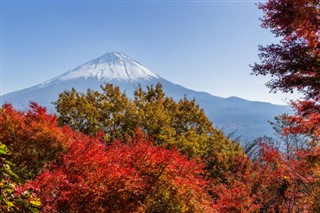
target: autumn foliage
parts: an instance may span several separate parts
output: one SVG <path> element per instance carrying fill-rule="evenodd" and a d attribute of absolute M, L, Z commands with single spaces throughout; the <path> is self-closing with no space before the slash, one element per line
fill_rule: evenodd
<path fill-rule="evenodd" d="M 293 101 L 291 103 L 295 111 L 295 115 L 286 115 L 281 117 L 288 125 L 283 130 L 284 136 L 290 134 L 300 134 L 304 135 L 309 139 L 307 148 L 296 150 L 292 149 L 291 154 L 281 155 L 276 150 L 268 149 L 264 149 L 262 159 L 274 167 L 263 168 L 267 171 L 273 171 L 270 176 L 273 180 L 273 185 L 278 187 L 278 195 L 277 203 L 272 205 L 273 211 L 296 212 L 319 212 L 319 191 L 320 187 L 319 172 L 319 161 L 320 117 L 320 43 L 320 4 L 318 0 L 270 0 L 266 2 L 259 4 L 259 8 L 265 13 L 262 19 L 262 26 L 271 30 L 281 41 L 277 44 L 273 44 L 259 48 L 261 62 L 253 65 L 253 74 L 260 75 L 271 75 L 272 79 L 266 84 L 273 91 L 281 90 L 279 91 L 290 92 L 297 91 L 301 92 L 304 96 L 303 100 Z"/>
<path fill-rule="evenodd" d="M 320 154 L 319 150 L 309 149 L 296 151 L 290 157 L 282 155 L 279 151 L 271 147 L 262 144 L 262 150 L 259 161 L 252 163 L 249 159 L 244 157 L 240 159 L 242 163 L 237 172 L 226 175 L 227 183 L 221 183 L 216 185 L 213 190 L 215 196 L 217 196 L 216 202 L 214 207 L 221 212 L 313 212 L 319 212 L 320 184 L 320 170 L 319 166 Z"/>
<path fill-rule="evenodd" d="M 289 122 L 290 126 L 284 129 L 286 135 L 287 134 L 291 133 L 292 134 L 303 134 L 308 136 L 311 140 L 312 145 L 315 146 L 320 143 L 320 106 L 316 101 L 312 100 L 304 100 L 300 101 L 292 102 L 292 106 L 294 107 L 296 114 L 295 116 L 284 116 L 283 118 Z"/>
<path fill-rule="evenodd" d="M 312 147 L 307 149 L 293 150 L 291 154 L 284 155 L 274 148 L 262 144 L 261 152 L 257 161 L 253 162 L 246 156 L 237 151 L 226 143 L 211 143 L 212 148 L 201 158 L 197 157 L 193 158 L 181 154 L 177 148 L 166 149 L 165 147 L 155 145 L 142 130 L 136 130 L 133 137 L 127 137 L 126 141 L 114 140 L 112 144 L 106 143 L 100 135 L 90 136 L 74 131 L 67 127 L 58 127 L 57 117 L 47 113 L 45 109 L 33 103 L 30 110 L 26 112 L 18 112 L 9 105 L 4 105 L 1 111 L 1 138 L 16 152 L 6 157 L 13 161 L 12 169 L 26 175 L 20 180 L 11 185 L 9 192 L 18 200 L 25 196 L 26 206 L 16 206 L 25 210 L 27 206 L 45 212 L 201 212 L 319 212 L 320 156 L 319 149 Z M 19 150 L 19 144 L 24 148 Z M 3 181 L 12 181 L 7 178 Z"/>
<path fill-rule="evenodd" d="M 240 151 L 238 147 L 229 140 L 224 137 L 222 132 L 214 128 L 211 122 L 200 107 L 194 100 L 190 100 L 185 97 L 177 101 L 165 94 L 161 84 L 157 84 L 155 87 L 151 86 L 145 90 L 141 87 L 137 88 L 134 93 L 134 99 L 130 99 L 119 87 L 111 84 L 101 85 L 101 91 L 88 90 L 86 94 L 79 92 L 74 89 L 61 93 L 56 103 L 56 107 L 59 114 L 58 120 L 60 125 L 68 125 L 73 129 L 84 133 L 88 135 L 95 135 L 104 131 L 103 139 L 108 143 L 112 143 L 113 140 L 118 139 L 126 140 L 126 136 L 133 136 L 136 128 L 141 128 L 152 140 L 155 145 L 161 145 L 167 148 L 178 147 L 180 151 L 192 157 L 205 155 L 210 147 L 211 143 L 215 143 L 216 145 L 225 144 L 232 149 Z"/>
<path fill-rule="evenodd" d="M 278 118 L 278 132 L 283 131 L 283 135 L 304 135 L 307 142 L 301 146 L 299 142 L 290 140 L 297 137 L 286 137 L 285 153 L 281 148 L 261 143 L 254 159 L 247 157 L 239 145 L 226 138 L 222 132 L 215 129 L 203 111 L 195 101 L 184 98 L 178 101 L 166 96 L 160 84 L 145 91 L 140 87 L 135 91 L 134 100 L 129 99 L 119 88 L 109 84 L 101 87 L 102 92 L 89 90 L 86 95 L 73 90 L 62 93 L 56 104 L 60 116 L 52 115 L 35 103 L 31 103 L 28 111 L 16 111 L 10 104 L 4 104 L 0 110 L 0 212 L 180 212 L 320 212 L 320 70 L 320 13 L 319 0 L 270 0 L 258 5 L 263 12 L 262 26 L 271 29 L 274 34 L 282 39 L 279 43 L 260 48 L 261 63 L 253 66 L 253 75 L 271 75 L 272 79 L 267 85 L 274 91 L 280 90 L 286 92 L 297 90 L 306 95 L 303 100 L 292 102 L 295 112 L 294 116 L 285 115 Z"/>
<path fill-rule="evenodd" d="M 212 212 L 212 203 L 206 191 L 207 182 L 202 179 L 203 165 L 193 160 L 189 160 L 176 150 L 166 150 L 160 147 L 154 147 L 150 141 L 145 141 L 141 135 L 137 134 L 137 137 L 130 139 L 130 144 L 124 144 L 119 141 L 109 146 L 103 145 L 97 140 L 89 138 L 79 141 L 74 141 L 68 153 L 62 156 L 60 164 L 55 164 L 27 185 L 35 191 L 41 199 L 44 205 L 43 210 L 47 212 L 149 212 Z"/>
<path fill-rule="evenodd" d="M 270 29 L 277 37 L 281 38 L 280 43 L 263 46 L 259 46 L 261 63 L 254 64 L 253 69 L 253 74 L 260 75 L 271 75 L 272 79 L 267 84 L 273 91 L 280 90 L 286 92 L 297 90 L 304 93 L 309 98 L 319 98 L 320 56 L 320 13 L 319 2 L 316 0 L 270 0 L 259 5 L 260 9 L 264 12 L 264 16 L 262 20 L 262 26 Z"/>
<path fill-rule="evenodd" d="M 11 189 L 17 197 L 21 196 L 30 195 L 41 199 L 41 211 L 48 212 L 106 212 L 110 211 L 131 212 L 212 212 L 212 201 L 208 193 L 209 187 L 208 181 L 204 179 L 204 165 L 196 159 L 190 160 L 176 149 L 168 150 L 159 146 L 153 146 L 144 133 L 137 130 L 135 137 L 127 138 L 126 144 L 117 140 L 111 145 L 106 145 L 99 136 L 93 137 L 74 131 L 67 127 L 58 127 L 57 118 L 47 113 L 45 109 L 35 104 L 31 104 L 31 109 L 25 113 L 13 109 L 11 105 L 5 104 L 1 110 L 1 139 L 5 139 L 6 143 L 15 150 L 10 157 L 14 163 L 12 168 L 18 172 L 27 171 L 21 182 L 17 183 L 17 186 Z M 19 150 L 19 145 L 24 148 Z M 33 180 L 26 180 L 33 177 Z M 21 185 L 25 181 L 26 185 Z"/>
<path fill-rule="evenodd" d="M 286 133 L 300 133 L 305 134 L 313 138 L 314 140 L 319 142 L 320 106 L 319 107 L 320 95 L 320 13 L 319 1 L 315 0 L 301 0 L 297 1 L 289 0 L 269 0 L 268 2 L 259 4 L 260 9 L 264 12 L 264 16 L 262 20 L 262 26 L 270 29 L 275 35 L 281 39 L 280 44 L 272 44 L 264 47 L 260 46 L 260 55 L 261 63 L 254 64 L 253 69 L 253 74 L 260 75 L 271 75 L 272 79 L 266 84 L 274 91 L 292 92 L 296 90 L 305 95 L 305 98 L 296 102 L 292 102 L 292 106 L 296 111 L 296 115 L 283 117 L 291 124 L 291 127 L 286 129 Z"/>
<path fill-rule="evenodd" d="M 166 96 L 161 85 L 149 86 L 145 90 L 140 87 L 135 90 L 133 100 L 127 97 L 125 93 L 121 91 L 119 87 L 111 84 L 107 84 L 101 87 L 101 91 L 88 90 L 86 94 L 78 92 L 74 89 L 61 93 L 56 103 L 57 110 L 59 114 L 58 121 L 60 125 L 67 125 L 77 131 L 90 135 L 99 135 L 106 143 L 111 144 L 114 140 L 119 139 L 126 141 L 128 136 L 134 137 L 136 128 L 141 128 L 154 145 L 158 145 L 170 150 L 176 146 L 180 152 L 188 155 L 189 158 L 200 158 L 206 162 L 206 168 L 210 173 L 210 177 L 216 177 L 227 171 L 231 172 L 237 166 L 232 164 L 233 156 L 240 156 L 244 154 L 239 144 L 233 142 L 229 139 L 225 137 L 222 131 L 215 129 L 210 121 L 198 104 L 194 100 L 190 100 L 185 97 L 177 102 L 170 97 Z"/>
<path fill-rule="evenodd" d="M 14 171 L 23 179 L 33 178 L 42 171 L 44 167 L 52 161 L 56 160 L 60 153 L 64 151 L 70 142 L 70 140 L 74 135 L 70 128 L 66 127 L 60 128 L 58 125 L 56 116 L 47 113 L 46 109 L 37 105 L 36 103 L 31 103 L 29 111 L 25 112 L 15 110 L 11 105 L 5 104 L 0 110 L 0 141 L 5 144 L 12 153 L 9 159 L 15 164 Z"/>

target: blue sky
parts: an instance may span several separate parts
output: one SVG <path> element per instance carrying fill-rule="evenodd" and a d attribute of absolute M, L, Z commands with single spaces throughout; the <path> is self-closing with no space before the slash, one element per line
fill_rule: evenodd
<path fill-rule="evenodd" d="M 284 105 L 283 98 L 290 97 L 286 94 L 270 94 L 268 89 L 264 85 L 268 78 L 251 76 L 249 64 L 258 61 L 258 44 L 269 44 L 276 41 L 272 34 L 267 30 L 261 29 L 259 18 L 262 14 L 255 5 L 256 1 L 106 1 L 8 1 L 4 0 L 1 4 L 2 63 L 1 70 L 2 94 L 29 87 L 55 77 L 89 60 L 111 51 L 119 51 L 127 54 L 154 72 L 166 79 L 194 90 L 203 91 L 222 97 L 236 96 L 251 100 L 265 101 Z"/>

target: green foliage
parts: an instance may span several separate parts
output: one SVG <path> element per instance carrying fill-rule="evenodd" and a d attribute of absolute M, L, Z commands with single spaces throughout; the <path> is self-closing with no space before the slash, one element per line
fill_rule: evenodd
<path fill-rule="evenodd" d="M 218 131 L 210 138 L 208 143 L 208 147 L 206 152 L 203 158 L 206 164 L 206 168 L 211 178 L 215 179 L 213 183 L 214 184 L 226 181 L 226 175 L 232 174 L 238 170 L 239 164 L 241 164 L 238 159 L 245 155 L 240 145 L 241 144 L 237 144 L 231 143 L 229 139 L 225 138 L 222 132 Z"/>
<path fill-rule="evenodd" d="M 83 132 L 90 135 L 95 135 L 102 131 L 104 132 L 104 138 L 110 143 L 117 139 L 121 138 L 125 140 L 127 136 L 133 136 L 134 131 L 139 128 L 145 131 L 152 139 L 154 144 L 170 148 L 177 146 L 182 153 L 186 153 L 191 157 L 198 156 L 203 157 L 208 154 L 209 149 L 220 147 L 220 151 L 224 151 L 222 147 L 227 147 L 231 150 L 234 150 L 235 145 L 230 141 L 224 138 L 222 133 L 213 128 L 212 124 L 206 116 L 204 112 L 194 100 L 189 100 L 185 97 L 178 101 L 166 96 L 160 84 L 148 87 L 146 91 L 140 87 L 135 90 L 134 95 L 134 100 L 130 100 L 119 88 L 110 84 L 106 84 L 105 86 L 101 86 L 102 92 L 88 90 L 86 94 L 81 94 L 74 89 L 62 93 L 56 103 L 56 107 L 59 114 L 58 120 L 60 125 L 67 125 L 75 130 Z"/>
<path fill-rule="evenodd" d="M 123 93 L 121 93 L 120 89 L 109 84 L 102 88 L 102 93 L 97 92 L 99 91 L 88 90 L 86 95 L 79 93 L 74 89 L 61 93 L 59 98 L 56 103 L 57 109 L 60 115 L 58 120 L 61 125 L 68 124 L 71 128 L 89 135 L 94 135 L 101 131 L 109 132 L 108 133 L 107 139 L 112 140 L 123 136 L 123 132 L 127 130 L 125 121 L 127 117 L 131 118 L 132 104 L 127 96 Z"/>
<path fill-rule="evenodd" d="M 11 170 L 12 163 L 5 158 L 8 156 L 8 150 L 6 146 L 0 142 L 0 212 L 26 212 L 26 211 L 35 213 L 39 212 L 38 209 L 41 205 L 40 199 L 34 197 L 33 195 L 26 191 L 23 196 L 17 195 L 15 194 L 17 185 L 20 181 L 18 176 Z"/>
<path fill-rule="evenodd" d="M 211 137 L 216 134 L 216 131 L 202 109 L 196 104 L 195 100 L 189 100 L 185 97 L 177 102 L 165 95 L 163 91 L 162 87 L 159 83 L 155 88 L 151 87 L 147 87 L 147 91 L 143 91 L 141 87 L 136 90 L 135 93 L 134 105 L 138 112 L 137 115 L 137 126 L 139 126 L 146 130 L 147 134 L 154 137 L 154 143 L 170 148 L 177 146 L 181 152 L 186 153 L 190 156 L 203 156 L 208 147 L 208 143 Z"/>

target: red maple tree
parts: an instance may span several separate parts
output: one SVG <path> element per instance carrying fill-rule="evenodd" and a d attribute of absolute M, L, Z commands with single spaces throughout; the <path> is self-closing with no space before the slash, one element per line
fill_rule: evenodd
<path fill-rule="evenodd" d="M 0 141 L 6 145 L 11 152 L 11 154 L 8 159 L 15 164 L 14 171 L 23 179 L 28 179 L 33 178 L 41 172 L 44 168 L 46 166 L 57 159 L 60 154 L 67 149 L 72 138 L 77 136 L 69 127 L 59 127 L 57 121 L 57 116 L 49 114 L 44 108 L 35 103 L 31 103 L 29 110 L 25 112 L 16 110 L 9 104 L 4 104 L 0 110 Z"/>
<path fill-rule="evenodd" d="M 211 199 L 207 192 L 208 184 L 202 177 L 203 171 L 203 165 L 195 160 L 188 160 L 186 156 L 181 155 L 177 150 L 167 150 L 159 146 L 153 146 L 150 141 L 145 141 L 142 133 L 137 132 L 135 137 L 129 140 L 129 144 L 124 144 L 119 141 L 109 146 L 104 145 L 97 139 L 84 136 L 72 144 L 69 151 L 61 157 L 61 161 L 45 171 L 33 181 L 29 182 L 21 191 L 25 189 L 30 189 L 41 199 L 43 206 L 43 211 L 48 212 L 106 212 L 110 211 L 119 212 L 213 212 Z"/>

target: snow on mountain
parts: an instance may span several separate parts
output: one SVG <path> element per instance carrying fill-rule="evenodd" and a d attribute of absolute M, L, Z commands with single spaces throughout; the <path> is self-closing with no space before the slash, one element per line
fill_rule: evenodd
<path fill-rule="evenodd" d="M 139 63 L 123 53 L 115 52 L 110 52 L 112 53 L 107 53 L 80 66 L 79 66 L 72 70 L 42 84 L 41 83 L 41 87 L 54 83 L 81 78 L 87 79 L 90 78 L 95 78 L 100 81 L 103 80 L 109 81 L 113 80 L 124 81 L 138 81 L 143 80 L 160 79 L 157 75 L 146 68 Z"/>
<path fill-rule="evenodd" d="M 238 135 L 245 139 L 251 139 L 258 136 L 267 135 L 272 135 L 272 129 L 267 121 L 272 120 L 274 116 L 290 112 L 289 106 L 273 105 L 269 103 L 250 101 L 235 97 L 231 98 L 223 98 L 204 92 L 194 91 L 173 83 L 159 76 L 143 66 L 139 63 L 123 53 L 115 52 L 111 52 L 90 61 L 78 67 L 55 78 L 38 85 L 18 91 L 7 94 L 2 97 L 3 101 L 11 103 L 17 108 L 22 110 L 26 110 L 30 101 L 36 102 L 46 107 L 53 112 L 55 111 L 53 103 L 59 97 L 59 93 L 74 88 L 78 91 L 85 92 L 89 88 L 95 90 L 100 90 L 100 85 L 107 83 L 111 83 L 120 87 L 129 97 L 133 97 L 133 91 L 139 84 L 144 88 L 149 85 L 154 85 L 161 82 L 167 95 L 177 100 L 186 96 L 191 99 L 195 98 L 197 102 L 205 111 L 207 115 L 213 122 L 216 127 L 223 130 L 227 134 L 236 130 Z"/>

